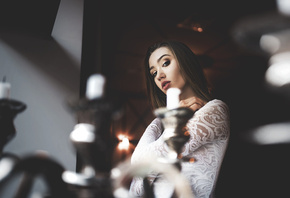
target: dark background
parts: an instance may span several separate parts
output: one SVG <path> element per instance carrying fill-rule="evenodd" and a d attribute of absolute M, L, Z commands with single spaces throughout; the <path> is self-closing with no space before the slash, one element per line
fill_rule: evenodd
<path fill-rule="evenodd" d="M 84 95 L 86 79 L 92 73 L 102 73 L 107 77 L 109 89 L 117 92 L 119 98 L 123 103 L 125 111 L 121 119 L 113 123 L 113 133 L 126 132 L 136 143 L 153 117 L 152 110 L 148 103 L 144 84 L 142 63 L 147 47 L 156 41 L 164 39 L 178 40 L 184 42 L 199 56 L 205 72 L 215 97 L 223 100 L 229 105 L 231 113 L 231 138 L 217 185 L 217 197 L 287 197 L 289 189 L 289 178 L 290 174 L 288 158 L 289 144 L 262 145 L 254 144 L 244 139 L 244 135 L 247 131 L 266 124 L 287 121 L 289 117 L 289 97 L 279 91 L 267 89 L 264 79 L 264 75 L 268 65 L 269 55 L 260 51 L 246 43 L 237 39 L 236 34 L 239 29 L 239 22 L 248 17 L 253 19 L 266 13 L 273 13 L 277 11 L 276 2 L 271 0 L 207 1 L 194 0 L 190 1 L 102 1 L 84 0 L 83 36 L 80 95 Z M 60 1 L 38 1 L 34 0 L 20 1 L 12 0 L 8 1 L 0 0 L 0 28 L 8 31 L 32 35 L 38 37 L 49 38 Z M 193 31 L 192 26 L 200 26 L 205 30 L 202 32 Z"/>

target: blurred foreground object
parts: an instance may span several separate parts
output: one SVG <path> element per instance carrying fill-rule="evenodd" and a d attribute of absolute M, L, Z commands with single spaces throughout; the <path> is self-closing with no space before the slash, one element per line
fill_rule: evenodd
<path fill-rule="evenodd" d="M 290 0 L 277 0 L 276 2 L 278 10 L 254 16 L 249 16 L 237 22 L 235 26 L 232 29 L 232 35 L 238 44 L 253 52 L 260 54 L 268 58 L 268 68 L 265 74 L 265 83 L 271 91 L 279 91 L 279 92 L 290 97 Z"/>
<path fill-rule="evenodd" d="M 0 99 L 0 154 L 2 154 L 3 149 L 6 144 L 16 135 L 16 130 L 14 124 L 14 120 L 18 114 L 22 112 L 26 109 L 26 105 L 23 103 L 19 101 L 11 99 L 5 99 Z"/>
<path fill-rule="evenodd" d="M 268 59 L 268 64 L 264 79 L 264 83 L 266 88 L 273 93 L 278 94 L 277 96 L 290 98 L 290 0 L 276 0 L 277 10 L 270 12 L 253 16 L 249 16 L 239 21 L 232 29 L 232 36 L 238 44 L 251 52 L 261 55 Z M 290 143 L 290 122 L 286 121 L 276 122 L 274 123 L 269 123 L 247 131 L 243 134 L 242 138 L 247 141 L 256 144 L 262 145 Z"/>
<path fill-rule="evenodd" d="M 165 108 L 157 109 L 155 114 L 163 120 L 166 135 L 163 140 L 168 146 L 170 150 L 170 155 L 163 159 L 149 159 L 133 166 L 128 161 L 120 162 L 117 167 L 113 167 L 112 160 L 114 144 L 114 138 L 110 128 L 114 115 L 118 113 L 120 107 L 119 103 L 115 104 L 106 91 L 105 86 L 105 77 L 99 74 L 94 74 L 88 79 L 86 96 L 69 104 L 72 111 L 77 114 L 78 122 L 75 126 L 69 137 L 80 159 L 80 164 L 76 171 L 65 170 L 63 166 L 56 161 L 45 152 L 40 152 L 20 158 L 10 155 L 2 155 L 2 159 L 0 162 L 0 195 L 11 185 L 11 181 L 16 181 L 17 188 L 11 192 L 15 198 L 24 198 L 34 196 L 49 198 L 129 198 L 129 185 L 133 177 L 139 177 L 148 178 L 150 172 L 155 171 L 159 172 L 174 185 L 174 196 L 185 198 L 194 198 L 190 186 L 186 179 L 180 174 L 180 159 L 178 157 L 182 147 L 189 137 L 184 128 L 188 120 L 195 113 L 190 109 L 176 106 L 179 101 L 175 97 L 174 103 L 171 109 Z M 5 99 L 1 99 L 1 120 L 5 133 L 3 146 L 11 136 L 16 133 L 12 122 L 17 113 L 22 112 L 26 106 L 19 102 Z M 35 194 L 34 189 L 34 184 L 39 177 L 43 179 L 45 183 L 47 191 L 41 194 Z M 154 198 L 153 189 L 146 182 L 144 198 Z M 123 145 L 128 146 L 128 138 L 126 142 L 124 139 Z"/>

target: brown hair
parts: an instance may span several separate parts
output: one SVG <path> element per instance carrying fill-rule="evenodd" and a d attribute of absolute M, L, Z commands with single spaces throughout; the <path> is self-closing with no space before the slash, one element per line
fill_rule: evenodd
<path fill-rule="evenodd" d="M 147 93 L 149 97 L 150 102 L 153 108 L 153 109 L 166 106 L 166 95 L 155 85 L 154 79 L 150 73 L 149 68 L 149 59 L 152 53 L 157 49 L 161 47 L 166 47 L 172 52 L 179 64 L 181 74 L 183 77 L 186 83 L 188 83 L 198 98 L 203 99 L 201 100 L 207 101 L 211 100 L 211 96 L 209 92 L 207 83 L 202 67 L 199 62 L 197 55 L 193 53 L 191 49 L 183 43 L 176 41 L 165 41 L 159 42 L 154 44 L 148 48 L 145 58 L 144 62 L 145 70 L 145 76 L 147 88 Z"/>

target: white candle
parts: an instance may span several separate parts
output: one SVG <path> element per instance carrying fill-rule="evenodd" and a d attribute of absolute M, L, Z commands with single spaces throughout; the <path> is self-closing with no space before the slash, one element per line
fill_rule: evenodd
<path fill-rule="evenodd" d="M 8 99 L 10 96 L 10 90 L 11 86 L 10 83 L 6 82 L 2 82 L 4 81 L 0 82 L 0 99 Z"/>
<path fill-rule="evenodd" d="M 94 74 L 90 76 L 87 81 L 86 93 L 86 97 L 91 100 L 95 99 L 100 98 L 104 95 L 104 89 L 106 81 L 105 77 L 103 75 L 99 74 Z"/>
<path fill-rule="evenodd" d="M 181 92 L 181 90 L 177 88 L 169 88 L 167 91 L 167 108 L 170 109 L 178 108 L 179 107 L 179 103 L 180 101 L 179 96 Z"/>

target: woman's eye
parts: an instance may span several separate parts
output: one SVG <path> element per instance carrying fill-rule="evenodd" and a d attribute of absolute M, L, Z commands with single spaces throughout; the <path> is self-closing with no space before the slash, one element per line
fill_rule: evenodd
<path fill-rule="evenodd" d="M 168 66 L 170 63 L 169 59 L 167 62 L 166 60 L 163 64 L 163 66 Z"/>
<path fill-rule="evenodd" d="M 157 71 L 152 72 L 151 74 L 153 78 L 157 75 Z"/>

